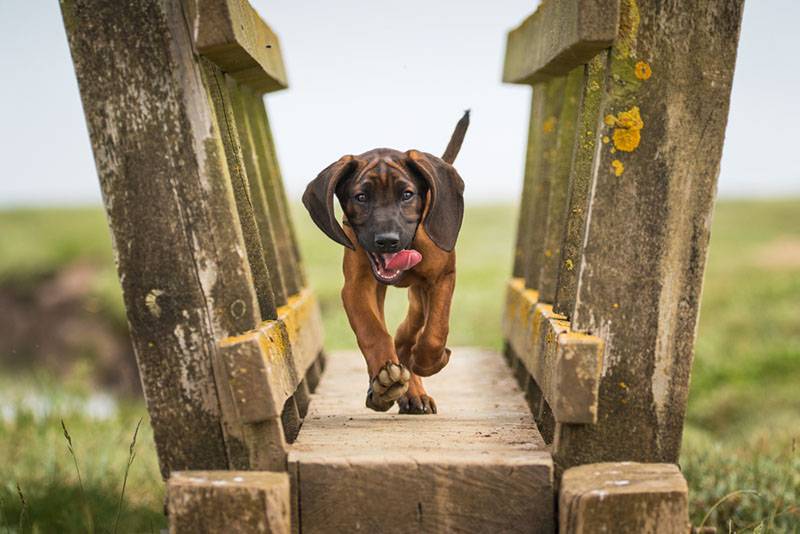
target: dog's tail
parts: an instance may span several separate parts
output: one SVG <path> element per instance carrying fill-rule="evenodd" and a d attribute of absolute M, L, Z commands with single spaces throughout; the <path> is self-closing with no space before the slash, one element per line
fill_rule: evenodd
<path fill-rule="evenodd" d="M 458 122 L 454 130 L 450 140 L 441 159 L 451 165 L 455 160 L 461 148 L 470 120 L 470 111 L 469 109 L 464 112 L 464 114 Z"/>

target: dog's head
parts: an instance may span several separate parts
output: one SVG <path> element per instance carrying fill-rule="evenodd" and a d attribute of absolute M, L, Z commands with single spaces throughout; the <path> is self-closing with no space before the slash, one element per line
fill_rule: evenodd
<path fill-rule="evenodd" d="M 317 226 L 333 240 L 352 249 L 356 249 L 335 218 L 333 195 L 338 198 L 348 223 L 352 228 L 360 245 L 368 254 L 376 279 L 385 283 L 393 283 L 403 273 L 387 268 L 386 259 L 401 251 L 411 248 L 418 225 L 422 223 L 426 232 L 438 247 L 448 252 L 454 248 L 463 217 L 463 197 L 464 183 L 452 165 L 439 157 L 414 150 L 404 152 L 388 149 L 376 149 L 357 156 L 345 156 L 325 169 L 309 184 L 303 197 L 303 202 Z"/>

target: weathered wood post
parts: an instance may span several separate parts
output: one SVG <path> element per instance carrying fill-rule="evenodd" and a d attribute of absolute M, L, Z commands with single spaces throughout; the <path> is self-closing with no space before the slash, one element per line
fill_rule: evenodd
<path fill-rule="evenodd" d="M 535 13 L 509 34 L 504 81 L 533 85 L 528 153 L 513 275 L 504 322 L 509 349 L 534 378 L 527 386 L 537 420 L 544 429 L 551 428 L 554 456 L 560 470 L 582 463 L 625 460 L 674 463 L 678 459 L 713 200 L 724 134 L 743 2 L 664 3 L 653 0 L 545 0 Z"/>
<path fill-rule="evenodd" d="M 145 0 L 134 2 L 62 0 L 61 5 L 115 248 L 117 266 L 163 476 L 177 469 L 286 469 L 286 440 L 280 414 L 296 404 L 294 393 L 307 397 L 304 376 L 322 350 L 317 303 L 305 284 L 262 94 L 287 87 L 278 38 L 245 0 Z"/>

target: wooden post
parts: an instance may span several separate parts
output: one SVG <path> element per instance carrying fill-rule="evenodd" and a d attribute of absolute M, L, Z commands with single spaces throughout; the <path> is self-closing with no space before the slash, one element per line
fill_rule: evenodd
<path fill-rule="evenodd" d="M 169 521 L 169 533 L 174 534 L 193 534 L 231 532 L 246 534 L 254 533 L 287 534 L 291 531 L 290 518 L 290 488 L 288 473 L 236 471 L 183 471 L 173 473 L 169 480 L 167 497 Z"/>
<path fill-rule="evenodd" d="M 569 469 L 564 474 L 561 482 L 559 501 L 559 533 L 564 534 L 591 534 L 601 532 L 611 532 L 619 534 L 686 534 L 689 530 L 688 503 L 688 486 L 676 465 L 668 464 L 643 464 L 622 462 L 612 463 L 589 464 Z"/>
<path fill-rule="evenodd" d="M 200 62 L 213 66 L 215 81 L 223 79 L 221 71 L 259 94 L 287 86 L 278 41 L 252 8 L 243 0 L 161 1 L 61 0 L 61 6 L 90 135 L 112 237 L 130 327 L 163 475 L 177 469 L 224 469 L 243 462 L 242 436 L 246 434 L 239 421 L 224 416 L 234 411 L 232 394 L 223 386 L 219 341 L 255 329 L 263 320 L 278 318 L 264 255 L 264 245 L 252 209 L 246 205 L 250 195 L 234 114 L 226 112 L 221 85 L 214 92 Z"/>
<path fill-rule="evenodd" d="M 555 418 L 554 454 L 559 470 L 581 463 L 621 460 L 676 462 L 678 458 L 712 204 L 727 114 L 743 2 L 672 4 L 649 0 L 545 0 L 531 17 L 509 34 L 504 80 L 533 85 L 534 100 L 518 242 L 504 321 L 506 339 L 533 376 Z M 577 110 L 574 144 L 548 139 L 548 130 L 568 138 L 571 124 L 554 118 L 572 117 L 571 90 L 562 91 L 565 78 L 582 66 L 585 70 L 581 102 Z M 569 180 L 562 179 L 569 160 Z"/>
<path fill-rule="evenodd" d="M 625 460 L 674 463 L 678 461 L 714 195 L 724 135 L 742 11 L 742 1 L 667 4 L 654 0 L 622 1 L 619 33 L 611 53 L 607 94 L 603 106 L 602 147 L 596 154 L 582 258 L 578 272 L 575 303 L 571 315 L 572 329 L 600 336 L 606 343 L 597 425 L 563 425 L 556 439 L 556 460 L 563 466 L 587 462 Z"/>

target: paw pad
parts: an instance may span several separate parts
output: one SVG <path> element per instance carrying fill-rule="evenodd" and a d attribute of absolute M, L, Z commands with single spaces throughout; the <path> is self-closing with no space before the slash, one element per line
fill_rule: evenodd
<path fill-rule="evenodd" d="M 411 376 L 411 372 L 405 366 L 391 362 L 387 362 L 380 370 L 376 376 L 371 380 L 369 389 L 367 395 L 366 403 L 367 407 L 377 411 L 386 411 L 393 405 L 396 400 L 406 393 Z"/>

